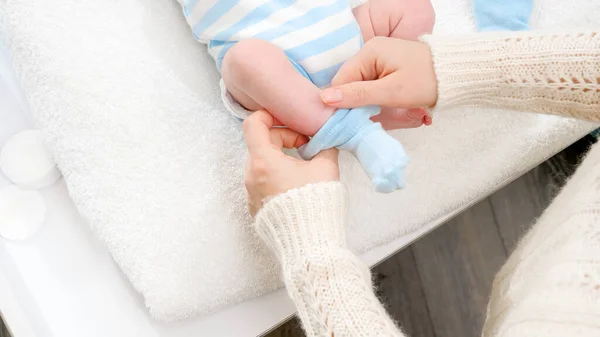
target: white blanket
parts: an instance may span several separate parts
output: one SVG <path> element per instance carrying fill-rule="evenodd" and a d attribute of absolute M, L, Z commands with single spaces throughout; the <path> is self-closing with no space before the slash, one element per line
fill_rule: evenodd
<path fill-rule="evenodd" d="M 268 292 L 280 286 L 277 263 L 252 231 L 244 202 L 243 173 L 245 151 L 239 123 L 222 108 L 218 93 L 218 74 L 204 47 L 194 41 L 177 4 L 168 0 L 118 0 L 104 1 L 80 0 L 0 0 L 0 33 L 12 56 L 19 80 L 38 125 L 46 132 L 48 144 L 62 172 L 75 204 L 137 290 L 142 294 L 151 313 L 157 319 L 170 321 L 204 313 Z M 438 113 L 431 128 L 395 132 L 413 159 L 407 171 L 407 189 L 390 195 L 376 195 L 360 167 L 347 155 L 342 156 L 343 178 L 350 191 L 349 240 L 353 248 L 360 251 L 388 242 L 487 194 L 593 129 L 591 124 L 563 118 L 510 112 L 464 110 Z M 594 26 L 600 9 L 599 1 L 541 0 L 537 2 L 532 26 L 540 28 L 569 29 Z M 453 34 L 474 31 L 469 0 L 434 0 L 438 21 L 435 33 Z"/>

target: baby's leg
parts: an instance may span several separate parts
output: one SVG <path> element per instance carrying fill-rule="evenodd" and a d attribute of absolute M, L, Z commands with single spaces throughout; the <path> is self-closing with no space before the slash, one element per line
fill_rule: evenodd
<path fill-rule="evenodd" d="M 240 41 L 228 51 L 223 60 L 221 71 L 226 87 L 235 99 L 248 110 L 257 110 L 264 108 L 285 125 L 303 134 L 310 136 L 314 135 L 331 116 L 336 108 L 327 107 L 321 100 L 319 89 L 297 71 L 282 50 L 266 41 L 254 39 Z"/>
<path fill-rule="evenodd" d="M 377 190 L 383 192 L 391 192 L 404 186 L 403 169 L 408 159 L 401 145 L 382 129 L 381 125 L 368 120 L 372 116 L 371 109 L 342 109 L 338 110 L 324 105 L 321 100 L 319 89 L 299 73 L 280 49 L 267 42 L 259 40 L 247 40 L 238 43 L 228 51 L 223 61 L 221 70 L 225 84 L 234 98 L 250 111 L 264 108 L 285 125 L 305 135 L 314 136 L 300 151 L 301 157 L 308 159 L 325 149 L 336 147 L 349 151 L 355 155 L 375 185 Z"/>

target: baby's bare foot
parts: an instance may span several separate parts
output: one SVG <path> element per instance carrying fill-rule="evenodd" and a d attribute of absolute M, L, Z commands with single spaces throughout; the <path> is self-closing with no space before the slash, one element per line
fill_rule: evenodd
<path fill-rule="evenodd" d="M 410 109 L 387 108 L 383 108 L 380 114 L 373 117 L 372 120 L 376 122 L 380 122 L 386 130 L 410 128 L 416 128 L 425 125 L 432 125 L 432 119 L 428 111 L 422 108 Z"/>

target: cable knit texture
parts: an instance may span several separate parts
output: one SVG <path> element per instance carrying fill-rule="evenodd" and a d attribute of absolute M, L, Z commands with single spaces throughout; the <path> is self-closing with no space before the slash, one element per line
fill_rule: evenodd
<path fill-rule="evenodd" d="M 596 145 L 577 172 L 534 227 L 524 238 L 495 279 L 483 333 L 485 337 L 570 336 L 600 336 L 600 218 L 600 145 Z M 290 191 L 269 201 L 257 216 L 256 229 L 281 262 L 284 280 L 289 294 L 296 306 L 307 336 L 405 336 L 396 327 L 374 295 L 368 268 L 346 248 L 344 233 L 345 202 L 344 189 L 340 183 L 321 183 Z"/>
<path fill-rule="evenodd" d="M 288 293 L 296 305 L 306 336 L 403 336 L 374 294 L 369 268 L 347 249 L 345 234 L 345 191 L 341 183 L 331 182 L 307 186 L 300 189 L 292 190 L 269 201 L 258 214 L 255 224 L 257 231 L 277 256 L 283 268 L 283 276 Z"/>
<path fill-rule="evenodd" d="M 575 174 L 530 232 L 525 236 L 496 277 L 492 291 L 483 336 L 491 337 L 502 336 L 518 337 L 535 336 L 600 336 L 600 145 L 595 145 Z"/>
<path fill-rule="evenodd" d="M 501 108 L 532 112 L 550 113 L 582 118 L 594 121 L 600 121 L 597 113 L 600 108 L 600 33 L 595 32 L 551 35 L 544 35 L 538 32 L 494 32 L 461 37 L 425 36 L 421 39 L 430 46 L 434 61 L 435 70 L 438 81 L 438 101 L 436 110 L 458 107 L 478 107 Z"/>
<path fill-rule="evenodd" d="M 553 203 L 519 245 L 495 279 L 483 333 L 485 337 L 556 336 L 600 336 L 600 205 L 600 145 L 597 145 Z M 439 85 L 438 108 L 469 106 L 492 107 L 507 107 L 519 110 L 544 112 L 596 121 L 600 121 L 600 49 L 598 35 L 594 33 L 549 36 L 545 37 L 529 33 L 480 34 L 470 37 L 448 38 L 423 37 L 432 48 Z M 321 183 L 290 191 L 269 201 L 259 213 L 255 222 L 256 229 L 281 262 L 284 281 L 308 336 L 403 336 L 374 296 L 368 268 L 346 248 L 344 222 L 346 211 L 344 189 L 340 183 Z"/>

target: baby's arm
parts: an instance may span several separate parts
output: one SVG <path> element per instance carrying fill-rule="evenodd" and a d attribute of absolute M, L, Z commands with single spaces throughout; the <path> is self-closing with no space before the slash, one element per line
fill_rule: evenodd
<path fill-rule="evenodd" d="M 228 90 L 237 101 L 247 109 L 253 111 L 261 109 L 265 109 L 283 124 L 303 134 L 313 136 L 330 117 L 336 109 L 327 106 L 321 101 L 319 89 L 295 69 L 281 49 L 263 40 L 251 39 L 238 42 L 228 51 L 223 60 L 222 67 L 222 76 Z"/>

